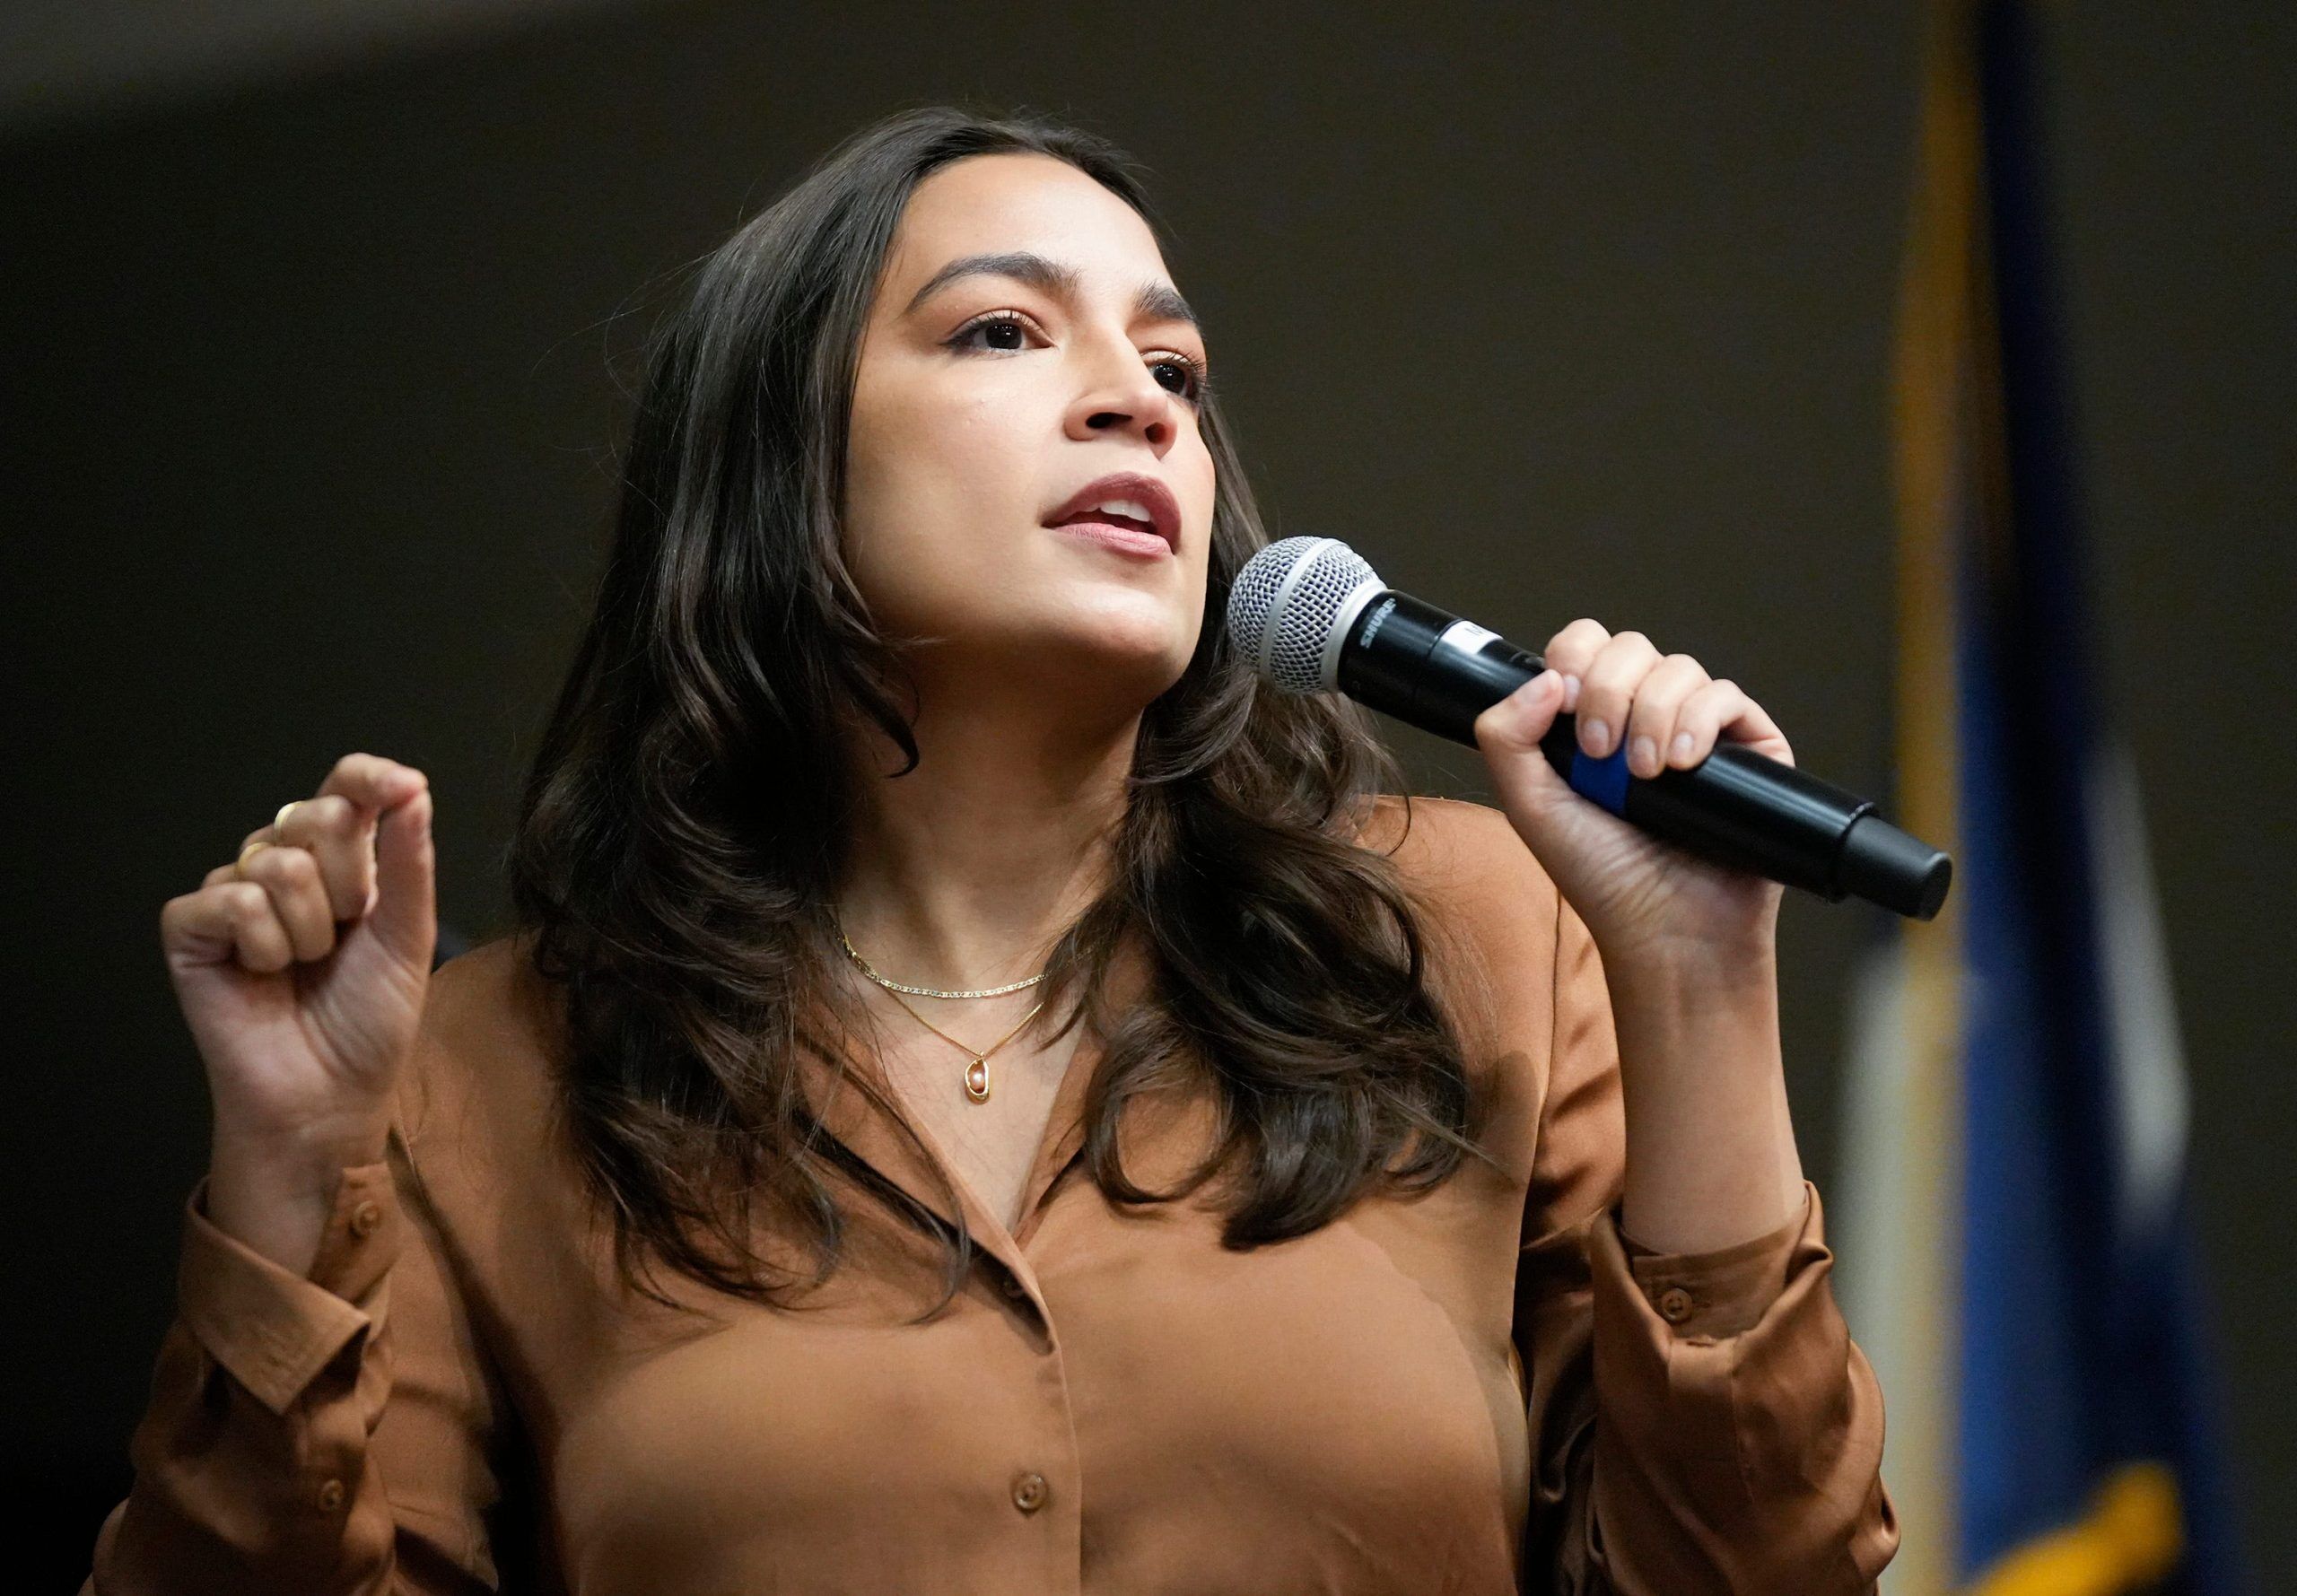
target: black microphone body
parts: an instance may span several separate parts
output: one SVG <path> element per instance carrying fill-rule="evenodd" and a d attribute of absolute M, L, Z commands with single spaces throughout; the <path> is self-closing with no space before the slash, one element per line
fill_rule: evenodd
<path fill-rule="evenodd" d="M 1911 918 L 1928 921 L 1941 908 L 1952 880 L 1949 856 L 1882 820 L 1873 805 L 1812 775 L 1736 745 L 1720 742 L 1698 766 L 1639 779 L 1626 769 L 1624 734 L 1611 755 L 1594 760 L 1577 747 L 1575 718 L 1563 714 L 1541 743 L 1549 762 L 1576 790 L 1650 833 L 1707 859 L 1807 890 L 1833 902 L 1853 894 Z M 1472 724 L 1481 711 L 1542 672 L 1542 659 L 1469 621 L 1391 589 L 1363 603 L 1337 641 L 1336 689 L 1368 707 L 1466 746 L 1476 747 Z"/>

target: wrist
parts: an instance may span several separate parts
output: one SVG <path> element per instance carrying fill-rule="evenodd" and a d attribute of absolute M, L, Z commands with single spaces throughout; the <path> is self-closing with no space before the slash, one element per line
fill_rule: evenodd
<path fill-rule="evenodd" d="M 217 1229 L 292 1273 L 307 1276 L 315 1261 L 341 1181 L 343 1164 L 325 1164 L 301 1157 L 282 1157 L 276 1148 L 237 1148 L 220 1141 L 211 1158 L 204 1203 L 205 1217 Z"/>
<path fill-rule="evenodd" d="M 317 1192 L 330 1198 L 343 1169 L 382 1162 L 386 1158 L 390 1121 L 387 1113 L 351 1115 L 324 1122 L 289 1128 L 249 1128 L 218 1118 L 211 1141 L 211 1168 L 229 1167 L 242 1183 L 283 1194 Z"/>
<path fill-rule="evenodd" d="M 252 1127 L 223 1112 L 214 1121 L 205 1205 L 205 1217 L 218 1229 L 295 1275 L 308 1275 L 316 1260 L 346 1169 L 384 1162 L 391 1121 L 387 1109 L 352 1111 L 291 1127 Z"/>
<path fill-rule="evenodd" d="M 1614 999 L 1640 996 L 1671 1007 L 1718 1005 L 1735 1009 L 1776 1007 L 1777 978 L 1777 939 L 1767 926 L 1741 934 L 1690 938 L 1675 937 L 1597 943 L 1597 950 Z"/>

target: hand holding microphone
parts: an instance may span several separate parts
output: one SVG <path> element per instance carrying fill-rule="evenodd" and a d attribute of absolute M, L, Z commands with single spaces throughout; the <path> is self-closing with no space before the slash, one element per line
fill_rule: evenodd
<path fill-rule="evenodd" d="M 1501 808 L 1588 926 L 1609 960 L 1670 952 L 1740 956 L 1769 949 L 1783 887 L 1772 878 L 1675 850 L 1647 831 L 1624 823 L 1573 788 L 1542 745 L 1551 733 L 1573 742 L 1572 760 L 1623 763 L 1631 781 L 1647 781 L 1668 770 L 1694 769 L 1721 745 L 1792 767 L 1792 750 L 1771 718 L 1734 683 L 1716 680 L 1688 654 L 1664 656 L 1640 632 L 1611 632 L 1593 619 L 1581 619 L 1559 631 L 1542 652 L 1545 668 L 1479 714 L 1472 727 Z"/>
<path fill-rule="evenodd" d="M 1545 662 L 1472 623 L 1387 588 L 1362 558 L 1336 539 L 1295 536 L 1268 545 L 1237 573 L 1227 615 L 1233 641 L 1265 679 L 1288 692 L 1332 691 L 1484 754 L 1510 817 L 1585 918 L 1616 918 L 1615 936 L 1646 934 L 1660 894 L 1740 890 L 1747 876 L 1802 887 L 1833 901 L 1855 894 L 1915 919 L 1930 920 L 1943 904 L 1952 873 L 1948 856 L 1882 820 L 1870 803 L 1794 768 L 1784 737 L 1758 705 L 1730 684 L 1715 682 L 1687 655 L 1664 657 L 1637 632 L 1615 637 L 1590 620 L 1559 632 Z M 1687 872 L 1648 845 L 1651 838 L 1674 845 L 1710 868 Z M 1577 726 L 1576 718 L 1604 722 L 1601 738 Z M 1637 757 L 1637 738 L 1648 736 L 1654 758 Z M 1594 813 L 1598 807 L 1629 824 L 1621 827 Z M 1692 738 L 1687 756 L 1674 746 L 1682 733 Z M 1681 878 L 1662 883 L 1663 863 Z"/>

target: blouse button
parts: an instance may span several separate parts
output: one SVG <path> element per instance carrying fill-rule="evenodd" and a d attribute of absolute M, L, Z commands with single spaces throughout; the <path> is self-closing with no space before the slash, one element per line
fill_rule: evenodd
<path fill-rule="evenodd" d="M 371 1234 L 379 1225 L 382 1217 L 380 1208 L 371 1199 L 361 1201 L 354 1209 L 349 1219 L 350 1229 L 355 1236 L 363 1238 Z"/>
<path fill-rule="evenodd" d="M 1691 1314 L 1694 1304 L 1690 1295 L 1679 1286 L 1668 1288 L 1661 1294 L 1657 1304 L 1659 1313 L 1671 1323 L 1679 1323 Z"/>
<path fill-rule="evenodd" d="M 332 1513 L 341 1508 L 345 1497 L 345 1488 L 342 1479 L 330 1477 L 323 1482 L 317 1492 L 317 1501 L 322 1510 Z"/>
<path fill-rule="evenodd" d="M 1025 1471 L 1015 1478 L 1012 1487 L 1012 1499 L 1017 1509 L 1026 1513 L 1033 1513 L 1042 1506 L 1049 1492 L 1048 1483 L 1043 1475 L 1035 1471 Z"/>
<path fill-rule="evenodd" d="M 1006 1297 L 1017 1301 L 1025 1298 L 1027 1295 L 1026 1287 L 1017 1276 L 1008 1274 L 1000 1279 L 1000 1289 Z"/>

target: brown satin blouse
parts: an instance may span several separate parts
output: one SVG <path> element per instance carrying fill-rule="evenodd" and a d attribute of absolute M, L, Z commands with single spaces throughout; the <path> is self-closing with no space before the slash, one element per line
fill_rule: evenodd
<path fill-rule="evenodd" d="M 1709 1254 L 1653 1255 L 1620 1234 L 1624 1120 L 1608 993 L 1590 937 L 1498 809 L 1436 798 L 1386 799 L 1375 825 L 1428 913 L 1433 976 L 1459 1006 L 1472 1070 L 1495 1098 L 1480 1161 L 1417 1200 L 1368 1198 L 1314 1234 L 1240 1253 L 1222 1250 L 1209 1205 L 1122 1210 L 1104 1199 L 1078 1153 L 1095 1039 L 1084 1037 L 1057 1095 L 1014 1234 L 956 1182 L 981 1256 L 964 1292 L 930 1322 L 903 1323 L 936 1295 L 932 1248 L 889 1225 L 855 1225 L 851 1260 L 800 1311 L 772 1311 L 686 1285 L 676 1314 L 621 1289 L 555 1112 L 547 1006 L 508 938 L 437 971 L 387 1163 L 345 1169 L 322 1249 L 307 1278 L 283 1269 L 207 1223 L 197 1187 L 187 1201 L 176 1312 L 131 1448 L 135 1483 L 101 1526 L 83 1595 L 531 1592 L 605 1596 L 825 1596 L 829 1594 L 1209 1596 L 1870 1592 L 1898 1541 L 1881 1479 L 1882 1397 L 1833 1301 L 1819 1197 L 1774 1233 Z M 808 1088 L 826 1122 L 881 1172 L 952 1219 L 927 1165 L 859 1093 L 817 1066 Z M 1135 1180 L 1162 1187 L 1210 1144 L 1207 1105 L 1175 1101 L 1128 1107 L 1123 1147 Z M 1129 995 L 1147 990 L 1139 957 L 1118 970 Z"/>

